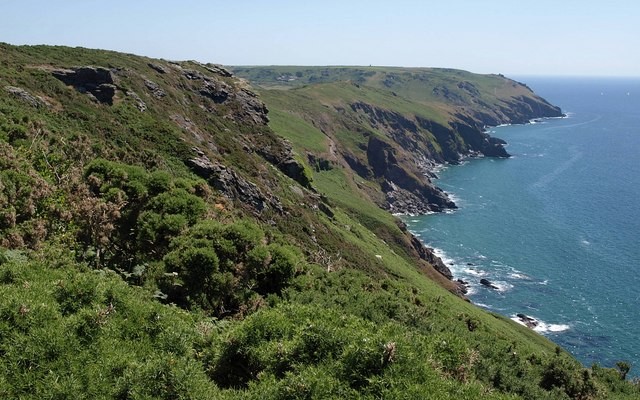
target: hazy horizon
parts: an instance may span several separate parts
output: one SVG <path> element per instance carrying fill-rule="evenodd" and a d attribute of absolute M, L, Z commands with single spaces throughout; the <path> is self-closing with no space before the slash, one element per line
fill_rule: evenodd
<path fill-rule="evenodd" d="M 61 4 L 40 0 L 0 3 L 0 12 L 7 17 L 0 27 L 0 41 L 18 45 L 47 44 L 105 49 L 173 60 L 193 60 L 229 65 L 367 66 L 393 66 L 460 69 L 478 73 L 492 73 L 513 76 L 639 77 L 640 55 L 635 51 L 640 43 L 640 25 L 635 21 L 640 13 L 640 3 L 616 0 L 603 4 L 589 4 L 571 0 L 560 3 L 544 0 L 536 2 L 535 7 L 502 0 L 489 0 L 484 2 L 456 1 L 434 4 L 413 0 L 340 2 L 336 0 L 301 3 L 288 0 L 275 0 L 268 3 L 189 0 L 180 2 L 140 0 L 134 3 L 116 0 L 105 6 L 95 1 L 68 1 Z"/>

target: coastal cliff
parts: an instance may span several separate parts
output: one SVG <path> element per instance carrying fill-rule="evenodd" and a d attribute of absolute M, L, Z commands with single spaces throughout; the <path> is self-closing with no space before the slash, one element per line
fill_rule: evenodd
<path fill-rule="evenodd" d="M 486 127 L 504 124 L 521 124 L 537 118 L 562 116 L 561 110 L 533 93 L 527 86 L 500 75 L 477 75 L 457 70 L 413 68 L 343 67 L 232 67 L 235 73 L 261 88 L 260 93 L 275 114 L 275 126 L 283 125 L 282 118 L 299 120 L 313 128 L 306 131 L 275 130 L 292 141 L 300 150 L 311 154 L 314 160 L 325 159 L 347 168 L 360 177 L 376 183 L 378 194 L 367 193 L 382 207 L 394 213 L 417 214 L 455 208 L 455 204 L 431 182 L 437 167 L 443 164 L 455 164 L 467 157 L 509 157 L 504 141 L 486 134 Z M 324 146 L 310 147 L 310 141 L 324 142 Z"/>
<path fill-rule="evenodd" d="M 532 330 L 466 302 L 446 265 L 412 235 L 393 212 L 433 212 L 455 207 L 446 194 L 431 183 L 436 167 L 472 156 L 508 156 L 501 142 L 484 133 L 485 125 L 520 122 L 561 112 L 515 82 L 497 75 L 475 75 L 458 70 L 294 67 L 243 69 L 193 61 L 170 61 L 108 51 L 54 46 L 16 46 L 0 44 L 0 398 L 186 398 L 209 399 L 264 398 L 421 398 L 425 393 L 443 399 L 609 398 L 614 391 L 639 394 L 616 370 L 582 366 L 566 352 Z M 253 74 L 272 79 L 278 89 L 247 81 Z"/>
<path fill-rule="evenodd" d="M 527 86 L 500 75 L 477 75 L 458 70 L 362 67 L 232 67 L 234 72 L 257 86 L 271 112 L 274 131 L 290 140 L 298 152 L 306 154 L 311 168 L 317 170 L 314 179 L 319 183 L 334 168 L 341 170 L 355 192 L 394 214 L 423 214 L 457 208 L 455 203 L 432 181 L 439 167 L 446 164 L 456 164 L 469 157 L 509 157 L 504 141 L 485 132 L 488 126 L 526 123 L 535 118 L 562 116 L 561 110 L 533 93 Z M 437 271 L 451 281 L 451 272 L 431 250 L 426 248 L 417 252 L 419 258 L 438 265 Z M 452 290 L 460 295 L 465 291 L 463 285 L 455 284 Z M 345 206 L 342 195 L 330 199 Z M 412 243 L 417 240 L 405 231 Z M 319 167 L 319 159 L 325 167 Z"/>

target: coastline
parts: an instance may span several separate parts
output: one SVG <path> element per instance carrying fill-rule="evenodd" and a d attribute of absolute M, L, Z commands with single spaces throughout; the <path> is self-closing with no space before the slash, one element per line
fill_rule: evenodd
<path fill-rule="evenodd" d="M 453 292 L 468 301 L 473 302 L 468 296 L 473 296 L 481 286 L 503 294 L 511 289 L 512 285 L 506 282 L 489 280 L 485 271 L 472 268 L 476 265 L 469 263 L 465 265 L 457 265 L 454 259 L 447 257 L 444 250 L 431 246 L 423 239 L 422 235 L 408 228 L 407 218 L 417 218 L 429 215 L 440 214 L 451 214 L 458 210 L 460 200 L 455 194 L 445 191 L 435 184 L 430 179 L 440 179 L 439 173 L 452 166 L 464 166 L 475 160 L 487 158 L 484 154 L 474 152 L 465 155 L 461 155 L 460 162 L 455 164 L 447 163 L 435 163 L 425 176 L 437 189 L 442 191 L 455 207 L 421 213 L 392 213 L 399 218 L 410 233 L 412 241 L 417 240 L 429 254 L 428 261 L 433 264 L 434 268 L 453 283 L 457 289 Z M 540 333 L 553 332 L 561 332 L 570 328 L 565 324 L 549 324 L 532 316 L 520 313 L 512 315 L 504 315 L 522 325 L 526 326 Z M 565 119 L 570 117 L 570 113 L 562 113 L 561 116 L 541 117 L 532 118 L 523 123 L 508 123 L 484 127 L 483 133 L 488 135 L 495 133 L 492 129 L 517 125 L 531 125 L 541 123 L 549 119 Z M 478 279 L 473 285 L 469 277 L 460 273 L 461 269 Z M 482 303 L 474 303 L 476 305 L 489 310 L 492 308 Z M 504 142 L 504 146 L 508 146 L 508 142 Z M 514 157 L 510 154 L 508 158 Z"/>

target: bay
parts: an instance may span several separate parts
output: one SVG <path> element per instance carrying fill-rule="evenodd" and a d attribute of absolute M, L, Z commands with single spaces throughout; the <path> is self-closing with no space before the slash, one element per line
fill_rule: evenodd
<path fill-rule="evenodd" d="M 640 376 L 640 250 L 638 242 L 640 231 L 640 79 L 610 78 L 560 78 L 518 77 L 537 93 L 568 113 L 566 118 L 541 120 L 532 124 L 491 128 L 489 133 L 508 142 L 509 159 L 473 159 L 459 166 L 448 166 L 440 172 L 437 184 L 452 196 L 460 208 L 454 212 L 406 218 L 405 222 L 428 246 L 436 248 L 455 276 L 470 283 L 469 299 L 480 306 L 513 318 L 520 312 L 540 320 L 537 330 L 566 349 L 587 366 L 593 363 L 611 367 L 623 359 L 635 366 L 629 375 Z M 478 283 L 482 277 L 497 285 L 497 290 L 487 288 Z"/>

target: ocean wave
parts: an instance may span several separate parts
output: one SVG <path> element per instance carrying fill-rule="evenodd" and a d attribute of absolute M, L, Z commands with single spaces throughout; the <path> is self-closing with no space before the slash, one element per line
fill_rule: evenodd
<path fill-rule="evenodd" d="M 517 272 L 512 272 L 508 274 L 509 277 L 513 279 L 527 280 L 531 279 L 529 276 L 523 273 Z"/>
<path fill-rule="evenodd" d="M 492 285 L 496 287 L 495 291 L 502 293 L 506 292 L 510 290 L 515 286 L 507 282 L 501 281 L 492 281 Z"/>
<path fill-rule="evenodd" d="M 463 272 L 469 275 L 475 276 L 478 277 L 482 277 L 487 275 L 487 272 L 483 270 L 481 270 L 474 268 L 466 268 L 462 270 L 464 271 Z"/>
<path fill-rule="evenodd" d="M 557 333 L 565 331 L 571 328 L 570 327 L 570 326 L 566 324 L 548 324 L 541 322 L 538 326 L 533 329 L 536 331 L 542 333 L 549 333 L 547 332 Z"/>
<path fill-rule="evenodd" d="M 513 279 L 524 280 L 529 280 L 533 279 L 530 276 L 523 272 L 513 267 L 510 267 L 510 271 L 507 275 L 511 278 Z"/>
<path fill-rule="evenodd" d="M 528 316 L 530 323 L 536 324 L 532 329 L 539 333 L 558 333 L 563 332 L 570 329 L 570 325 L 566 324 L 553 324 L 547 323 L 534 317 Z M 526 326 L 528 325 L 521 318 L 516 315 L 513 315 L 509 318 L 521 325 Z"/>
<path fill-rule="evenodd" d="M 466 296 L 471 296 L 477 293 L 477 289 L 476 286 L 468 285 L 466 285 L 467 293 L 466 291 Z"/>
<path fill-rule="evenodd" d="M 446 253 L 441 249 L 437 248 L 433 248 L 433 253 L 443 261 L 443 263 L 449 267 L 455 266 L 456 264 L 454 259 L 448 257 Z"/>

